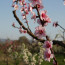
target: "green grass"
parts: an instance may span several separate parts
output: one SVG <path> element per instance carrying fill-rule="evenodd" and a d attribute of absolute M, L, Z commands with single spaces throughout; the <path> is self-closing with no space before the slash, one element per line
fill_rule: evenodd
<path fill-rule="evenodd" d="M 65 55 L 63 54 L 56 54 L 55 56 L 58 62 L 58 65 L 65 65 L 64 58 L 65 60 Z M 41 65 L 53 65 L 53 60 L 51 58 L 51 62 L 43 61 Z M 14 65 L 13 60 L 11 58 L 9 61 L 9 65 Z M 2 60 L 0 60 L 0 65 L 6 65 L 6 63 Z M 19 65 L 21 65 L 20 63 Z M 0 57 L 0 59 L 1 59 L 1 58 Z"/>
<path fill-rule="evenodd" d="M 58 63 L 58 65 L 65 65 L 65 60 L 64 62 L 65 56 L 65 54 L 57 54 L 54 56 L 56 56 Z"/>

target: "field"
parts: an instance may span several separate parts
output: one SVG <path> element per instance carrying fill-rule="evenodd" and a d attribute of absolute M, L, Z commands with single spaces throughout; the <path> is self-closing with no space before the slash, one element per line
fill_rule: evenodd
<path fill-rule="evenodd" d="M 38 44 L 36 43 L 31 43 L 27 40 L 29 39 L 27 39 L 24 37 L 25 38 L 20 38 L 19 40 L 7 43 L 3 44 L 0 45 L 0 65 L 26 65 L 31 65 L 32 61 L 33 62 L 36 63 L 32 65 L 38 65 L 39 65 L 40 58 L 42 60 L 43 58 L 43 63 L 42 61 L 41 65 L 53 65 L 53 60 L 52 58 L 50 62 L 44 60 L 43 57 L 44 53 L 43 46 L 42 47 L 43 43 L 38 42 Z M 53 48 L 54 53 L 57 61 L 58 61 L 58 65 L 65 65 L 65 49 L 60 46 L 54 45 Z M 27 64 L 26 63 L 27 60 L 30 62 Z M 33 55 L 38 54 L 35 56 Z M 34 59 L 33 61 L 33 56 L 34 58 Z M 36 60 L 36 62 L 34 61 L 35 60 Z M 30 54 L 31 52 L 31 56 Z M 28 59 L 27 58 L 28 56 Z M 26 61 L 25 60 L 26 58 Z"/>
<path fill-rule="evenodd" d="M 65 60 L 64 60 L 65 58 L 65 54 L 57 54 L 55 55 L 58 62 L 58 65 L 65 65 Z M 17 61 L 18 64 L 13 63 L 16 62 L 10 57 L 8 57 L 8 65 L 25 65 L 23 61 L 19 59 Z M 7 65 L 7 62 L 5 61 L 6 59 L 5 55 L 0 52 L 0 65 Z M 43 61 L 41 65 L 53 65 L 53 62 L 52 59 L 50 63 L 46 61 Z M 19 60 L 19 64 L 18 62 Z"/>

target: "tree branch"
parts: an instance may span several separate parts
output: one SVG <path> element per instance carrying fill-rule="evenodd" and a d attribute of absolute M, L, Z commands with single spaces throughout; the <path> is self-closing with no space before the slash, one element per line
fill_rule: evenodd
<path fill-rule="evenodd" d="M 39 41 L 43 43 L 44 43 L 45 40 L 41 39 L 39 39 L 31 32 L 27 29 L 19 19 L 16 14 L 16 10 L 14 10 L 13 13 L 14 17 L 17 21 L 19 24 L 20 25 L 22 25 L 22 28 L 25 30 L 27 30 L 27 32 L 30 36 Z M 57 44 L 60 46 L 64 47 L 65 49 L 65 43 L 64 45 L 63 41 L 53 40 L 53 43 L 54 45 Z"/>
<path fill-rule="evenodd" d="M 32 37 L 37 40 L 42 41 L 40 42 L 45 42 L 41 39 L 38 39 L 34 34 L 27 29 L 19 19 L 16 14 L 16 9 L 15 11 L 14 9 L 13 14 L 15 18 L 19 24 L 20 25 L 21 25 L 23 29 L 27 30 L 27 33 Z"/>

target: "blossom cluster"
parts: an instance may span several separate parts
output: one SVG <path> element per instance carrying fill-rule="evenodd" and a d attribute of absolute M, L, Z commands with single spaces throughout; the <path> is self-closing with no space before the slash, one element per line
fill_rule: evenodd
<path fill-rule="evenodd" d="M 26 2 L 26 0 L 19 0 L 18 3 L 17 0 L 13 0 L 13 4 L 12 5 L 14 7 L 15 10 L 18 10 L 19 9 L 19 6 L 22 6 L 20 7 L 21 15 L 22 15 L 24 21 L 25 20 L 26 23 L 27 23 L 27 26 L 29 21 L 27 20 L 27 16 L 30 12 L 32 16 L 31 16 L 31 19 L 32 19 L 39 24 L 39 26 L 35 27 L 35 32 L 34 32 L 35 36 L 37 36 L 40 40 L 42 38 L 48 36 L 46 35 L 46 29 L 45 28 L 48 25 L 48 23 L 51 23 L 51 20 L 47 14 L 47 11 L 46 10 L 41 11 L 45 7 L 42 5 L 42 0 L 29 0 L 29 3 Z M 50 49 L 52 48 L 52 42 L 51 41 L 46 41 L 44 42 L 44 46 L 43 47 L 45 48 L 45 52 L 44 52 L 44 59 L 50 62 L 50 58 L 53 58 L 53 54 L 52 54 Z M 27 55 L 26 55 L 27 51 L 24 52 L 24 56 L 23 59 L 26 58 L 25 60 L 26 63 L 29 63 L 29 61 Z M 19 28 L 20 33 L 25 33 L 28 31 L 22 29 L 22 27 Z M 36 13 L 33 11 L 34 9 L 37 10 L 37 12 L 38 14 L 36 15 Z M 12 25 L 14 27 L 16 26 L 14 24 Z M 28 27 L 29 28 L 29 26 Z M 32 58 L 33 59 L 33 57 Z M 33 64 L 33 63 L 31 65 Z M 39 12 L 40 11 L 40 12 Z M 41 13 L 40 13 L 41 12 Z M 35 63 L 36 63 L 36 62 Z"/>
<path fill-rule="evenodd" d="M 53 45 L 52 41 L 45 41 L 43 46 L 45 49 L 44 54 L 44 58 L 45 60 L 50 62 L 50 59 L 54 57 L 55 56 L 51 53 L 52 43 Z"/>
<path fill-rule="evenodd" d="M 49 25 L 47 24 L 52 22 L 51 21 L 51 20 L 47 14 L 47 11 L 45 10 L 42 11 L 40 10 L 44 8 L 44 6 L 42 4 L 42 0 L 28 0 L 31 2 L 27 3 L 26 0 L 19 0 L 18 3 L 20 4 L 17 4 L 17 0 L 13 0 L 12 8 L 13 6 L 15 10 L 18 10 L 19 9 L 19 5 L 20 7 L 21 14 L 24 20 L 27 20 L 24 22 L 28 23 L 29 22 L 26 17 L 29 13 L 30 11 L 32 16 L 31 15 L 31 19 L 35 20 L 33 21 L 38 21 L 36 22 L 40 25 L 35 28 L 35 33 L 34 34 L 39 38 L 46 37 L 46 33 L 45 26 Z M 34 9 L 38 10 L 38 12 L 41 11 L 41 12 L 39 16 L 39 13 L 37 16 L 33 10 Z M 21 28 L 20 31 L 21 32 L 22 32 Z M 37 5 L 37 9 L 36 7 Z M 26 32 L 25 30 L 24 32 Z M 38 16 L 38 19 L 37 17 Z"/>

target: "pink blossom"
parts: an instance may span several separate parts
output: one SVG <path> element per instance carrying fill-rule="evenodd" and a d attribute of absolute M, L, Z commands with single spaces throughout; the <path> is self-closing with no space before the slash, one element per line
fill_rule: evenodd
<path fill-rule="evenodd" d="M 25 12 L 24 11 L 24 7 L 23 7 L 20 9 L 21 13 Z"/>
<path fill-rule="evenodd" d="M 43 47 L 46 48 L 52 48 L 52 43 L 53 45 L 52 41 L 45 41 Z"/>
<path fill-rule="evenodd" d="M 40 17 L 41 15 L 41 20 L 43 20 L 47 23 L 51 23 L 51 20 L 47 15 L 46 13 L 48 12 L 45 10 L 43 12 L 42 10 Z"/>
<path fill-rule="evenodd" d="M 45 19 L 46 23 L 51 23 L 51 19 L 48 17 Z"/>
<path fill-rule="evenodd" d="M 23 30 L 23 33 L 27 33 L 27 30 Z"/>
<path fill-rule="evenodd" d="M 12 26 L 15 27 L 15 23 L 13 23 Z"/>
<path fill-rule="evenodd" d="M 29 14 L 28 10 L 26 9 L 24 9 L 26 14 Z"/>
<path fill-rule="evenodd" d="M 25 15 L 24 17 L 23 15 L 23 19 L 26 19 Z"/>
<path fill-rule="evenodd" d="M 33 11 L 32 14 L 33 16 L 30 18 L 35 20 L 33 21 L 36 21 L 36 15 Z"/>
<path fill-rule="evenodd" d="M 28 9 L 27 3 L 24 4 L 26 9 L 27 7 Z"/>
<path fill-rule="evenodd" d="M 28 5 L 28 11 L 31 11 L 32 13 L 32 7 L 30 2 Z"/>
<path fill-rule="evenodd" d="M 50 49 L 46 49 L 44 53 L 44 59 L 45 61 L 49 61 L 50 63 L 50 59 L 53 58 L 53 53 L 52 55 Z"/>
<path fill-rule="evenodd" d="M 23 20 L 24 19 L 26 19 L 26 17 L 24 13 L 22 13 Z"/>
<path fill-rule="evenodd" d="M 21 29 L 18 31 L 21 33 L 23 33 L 23 30 Z"/>
<path fill-rule="evenodd" d="M 27 30 L 20 29 L 19 32 L 22 33 L 27 33 Z"/>
<path fill-rule="evenodd" d="M 59 26 L 58 25 L 58 22 L 54 22 L 53 25 L 55 27 Z"/>
<path fill-rule="evenodd" d="M 23 3 L 22 0 L 21 2 L 20 0 L 19 3 L 22 7 Z"/>
<path fill-rule="evenodd" d="M 14 5 L 14 9 L 17 10 L 18 10 L 18 5 L 16 5 L 18 4 Z"/>
<path fill-rule="evenodd" d="M 44 20 L 49 16 L 46 15 L 47 11 L 45 10 L 43 11 L 41 11 L 41 20 L 43 20 L 44 18 Z"/>
<path fill-rule="evenodd" d="M 44 8 L 45 7 L 41 4 L 37 4 L 39 10 Z"/>
<path fill-rule="evenodd" d="M 41 25 L 35 28 L 36 30 L 35 31 L 35 35 L 39 38 L 43 38 L 41 37 L 46 36 L 46 31 L 45 27 L 42 27 Z"/>
<path fill-rule="evenodd" d="M 27 33 L 27 30 L 23 30 L 22 27 L 23 26 L 20 26 L 19 31 L 21 33 Z"/>
<path fill-rule="evenodd" d="M 41 3 L 41 0 L 28 0 L 31 1 L 32 5 L 36 6 L 34 5 L 39 4 Z"/>

